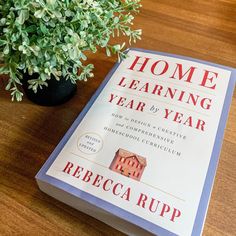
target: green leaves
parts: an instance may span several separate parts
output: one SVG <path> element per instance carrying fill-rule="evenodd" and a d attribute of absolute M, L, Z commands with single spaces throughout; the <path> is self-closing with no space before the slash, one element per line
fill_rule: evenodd
<path fill-rule="evenodd" d="M 34 14 L 35 17 L 38 18 L 42 18 L 43 17 L 45 13 L 45 9 L 39 9 L 41 10 L 37 10 Z"/>
<path fill-rule="evenodd" d="M 10 50 L 10 48 L 9 44 L 6 44 L 6 45 L 3 50 L 3 52 L 5 55 L 9 54 Z"/>
<path fill-rule="evenodd" d="M 48 86 L 47 82 L 44 82 L 46 81 L 40 79 L 40 78 L 36 79 L 33 79 L 28 81 L 29 85 L 28 88 L 33 90 L 35 94 L 36 93 L 37 93 L 38 88 L 41 89 L 43 89 L 43 86 Z"/>
<path fill-rule="evenodd" d="M 14 87 L 10 89 L 11 91 L 12 101 L 16 100 L 17 101 L 19 102 L 22 101 L 23 93 L 19 91 L 17 87 Z"/>
<path fill-rule="evenodd" d="M 87 59 L 86 55 L 89 50 L 94 53 L 100 48 L 104 48 L 107 56 L 118 55 L 119 60 L 125 58 L 125 43 L 120 44 L 116 42 L 113 46 L 109 44 L 111 37 L 120 36 L 127 36 L 130 44 L 140 39 L 141 31 L 131 29 L 132 24 L 134 18 L 133 13 L 137 13 L 140 7 L 140 0 L 66 0 L 61 1 L 53 0 L 37 0 L 33 1 L 27 0 L 6 0 L 0 7 L 0 59 L 4 61 L 4 67 L 0 67 L 0 74 L 10 74 L 10 78 L 8 83 L 6 89 L 11 91 L 12 99 L 19 101 L 23 98 L 19 86 L 21 83 L 21 72 L 28 73 L 31 75 L 35 73 L 39 74 L 38 79 L 29 81 L 29 88 L 35 92 L 47 85 L 47 81 L 53 77 L 60 81 L 61 76 L 65 77 L 75 84 L 77 80 L 86 80 L 94 75 L 92 74 L 93 64 L 83 65 Z"/>
<path fill-rule="evenodd" d="M 19 15 L 16 19 L 16 22 L 20 24 L 21 25 L 23 25 L 24 24 L 27 19 L 28 21 L 29 16 L 29 12 L 26 8 L 26 10 L 24 9 L 22 10 L 20 10 L 20 14 Z"/>
<path fill-rule="evenodd" d="M 54 5 L 56 2 L 56 0 L 46 0 L 46 2 L 50 5 Z"/>

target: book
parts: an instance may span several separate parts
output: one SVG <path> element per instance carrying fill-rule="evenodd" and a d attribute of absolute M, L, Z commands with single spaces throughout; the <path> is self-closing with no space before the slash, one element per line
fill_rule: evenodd
<path fill-rule="evenodd" d="M 183 236 L 192 235 L 201 235 L 208 206 L 219 157 L 226 121 L 235 84 L 236 73 L 235 69 L 195 59 L 160 52 L 156 52 L 134 48 L 128 50 L 126 59 L 116 64 L 50 156 L 36 176 L 36 179 L 40 189 L 51 196 L 79 210 L 96 218 L 129 235 L 179 235 Z"/>

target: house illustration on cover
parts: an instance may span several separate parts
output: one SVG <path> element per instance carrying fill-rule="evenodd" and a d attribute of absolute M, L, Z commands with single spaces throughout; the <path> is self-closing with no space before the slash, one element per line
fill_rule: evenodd
<path fill-rule="evenodd" d="M 136 180 L 139 181 L 147 164 L 146 163 L 146 158 L 143 157 L 125 150 L 120 148 L 116 153 L 114 158 L 109 168 L 110 169 L 116 172 Z"/>

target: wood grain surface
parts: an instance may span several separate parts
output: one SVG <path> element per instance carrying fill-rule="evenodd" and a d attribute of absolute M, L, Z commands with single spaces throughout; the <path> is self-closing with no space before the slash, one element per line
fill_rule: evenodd
<path fill-rule="evenodd" d="M 43 107 L 33 104 L 25 97 L 22 103 L 11 102 L 9 93 L 4 90 L 7 77 L 0 76 L 0 163 L 0 235 L 74 235 L 85 236 L 124 235 L 97 220 L 71 208 L 39 191 L 34 178 L 38 171 L 97 88 L 114 64 L 117 58 L 106 58 L 104 53 L 101 49 L 97 54 L 89 56 L 89 61 L 95 64 L 95 78 L 91 79 L 86 83 L 79 83 L 77 93 L 73 99 L 63 105 L 54 107 Z M 136 18 L 134 27 L 143 29 L 143 39 L 134 46 L 143 48 L 188 56 L 229 66 L 236 67 L 236 0 L 210 0 L 206 1 L 200 0 L 143 0 L 141 13 Z M 203 235 L 208 236 L 236 235 L 236 190 L 235 186 L 236 178 L 236 92 L 233 98 L 227 125 L 217 173 L 208 212 L 204 229 Z"/>

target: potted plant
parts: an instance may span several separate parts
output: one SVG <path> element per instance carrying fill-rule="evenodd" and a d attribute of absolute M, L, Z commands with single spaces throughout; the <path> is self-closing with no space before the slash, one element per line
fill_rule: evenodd
<path fill-rule="evenodd" d="M 86 79 L 93 76 L 92 70 L 94 65 L 84 63 L 87 59 L 86 54 L 87 51 L 96 52 L 98 48 L 104 48 L 107 55 L 117 54 L 120 59 L 125 58 L 125 43 L 113 45 L 109 43 L 111 37 L 122 35 L 128 36 L 130 44 L 140 38 L 141 30 L 132 30 L 131 26 L 134 18 L 132 14 L 138 12 L 140 6 L 140 0 L 39 0 L 32 1 L 30 0 L 6 0 L 0 7 L 0 59 L 3 64 L 0 69 L 0 74 L 9 74 L 9 79 L 5 90 L 10 90 L 13 100 L 21 101 L 23 94 L 21 91 L 21 84 L 26 88 L 26 92 L 29 96 L 40 93 L 47 96 L 38 100 L 36 98 L 35 102 L 45 105 L 53 105 L 64 101 L 70 97 L 75 90 L 76 81 Z M 53 100 L 53 93 L 58 94 L 58 89 L 64 91 L 63 98 L 58 101 Z"/>

